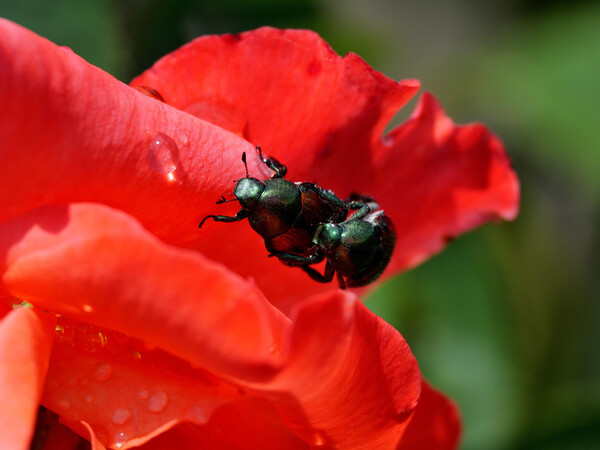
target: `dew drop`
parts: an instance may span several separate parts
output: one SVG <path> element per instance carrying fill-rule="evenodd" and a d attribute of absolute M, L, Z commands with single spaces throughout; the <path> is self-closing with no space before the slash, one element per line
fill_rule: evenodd
<path fill-rule="evenodd" d="M 112 373 L 112 368 L 109 364 L 105 363 L 97 363 L 94 369 L 94 377 L 97 381 L 101 381 L 101 382 L 105 381 L 109 379 Z"/>
<path fill-rule="evenodd" d="M 77 328 L 74 337 L 74 343 L 85 351 L 94 353 L 99 351 L 106 346 L 107 342 L 106 336 L 100 328 L 87 326 L 81 326 Z"/>
<path fill-rule="evenodd" d="M 115 444 L 115 448 L 120 449 L 126 442 L 129 438 L 125 432 L 120 432 L 115 434 L 113 439 Z"/>
<path fill-rule="evenodd" d="M 187 411 L 186 416 L 193 422 L 200 425 L 208 423 L 209 418 L 206 409 L 199 405 L 194 405 Z"/>
<path fill-rule="evenodd" d="M 84 396 L 84 400 L 88 403 L 92 403 L 94 400 L 94 396 L 91 394 L 87 394 Z"/>
<path fill-rule="evenodd" d="M 166 181 L 171 183 L 180 181 L 179 158 L 179 151 L 177 146 L 173 139 L 163 133 L 157 133 L 151 140 L 147 150 L 147 161 L 153 171 L 161 176 L 165 177 Z"/>
<path fill-rule="evenodd" d="M 118 408 L 114 410 L 112 417 L 112 421 L 117 425 L 122 425 L 128 422 L 131 417 L 131 411 L 125 408 Z"/>
<path fill-rule="evenodd" d="M 77 377 L 74 377 L 68 380 L 68 385 L 72 387 L 76 385 L 79 381 Z"/>
<path fill-rule="evenodd" d="M 149 391 L 147 390 L 140 390 L 138 393 L 138 397 L 141 401 L 142 400 L 148 399 L 149 395 Z"/>
<path fill-rule="evenodd" d="M 149 411 L 155 413 L 159 413 L 163 411 L 166 407 L 169 399 L 167 394 L 161 391 L 157 391 L 152 394 L 148 399 L 147 406 Z"/>
<path fill-rule="evenodd" d="M 58 341 L 62 343 L 68 343 L 72 342 L 74 333 L 74 327 L 67 325 L 62 325 L 58 324 L 55 328 L 55 331 Z"/>
<path fill-rule="evenodd" d="M 327 442 L 325 437 L 322 433 L 318 432 L 316 432 L 313 436 L 313 445 L 316 446 L 324 446 L 326 443 Z"/>
<path fill-rule="evenodd" d="M 335 445 L 332 445 L 332 443 L 325 433 L 319 432 L 321 431 L 316 431 L 312 436 L 312 447 L 314 447 L 339 448 Z"/>
<path fill-rule="evenodd" d="M 155 89 L 151 87 L 142 85 L 137 85 L 139 86 L 134 86 L 133 88 L 145 95 L 160 101 L 164 103 L 166 103 L 166 102 L 161 94 Z"/>
<path fill-rule="evenodd" d="M 67 398 L 63 398 L 57 401 L 59 402 L 57 403 L 59 408 L 65 410 L 70 408 L 71 406 L 71 400 Z"/>

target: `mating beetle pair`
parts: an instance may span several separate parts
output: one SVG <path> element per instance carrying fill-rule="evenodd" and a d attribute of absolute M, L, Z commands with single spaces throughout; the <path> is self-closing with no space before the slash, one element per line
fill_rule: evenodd
<path fill-rule="evenodd" d="M 235 216 L 209 215 L 202 220 L 199 227 L 209 218 L 219 222 L 234 222 L 248 219 L 251 227 L 264 239 L 267 250 L 284 264 L 301 268 L 313 279 L 323 283 L 330 282 L 336 272 L 340 288 L 364 286 L 377 279 L 385 269 L 392 255 L 396 239 L 396 235 L 391 221 L 371 198 L 355 194 L 345 203 L 331 191 L 323 189 L 313 183 L 304 182 L 294 183 L 284 178 L 287 172 L 287 167 L 273 158 L 263 156 L 261 148 L 256 146 L 261 161 L 274 172 L 271 178 L 263 181 L 249 176 L 245 153 L 241 154 L 246 171 L 246 177 L 238 180 L 233 193 L 235 198 L 228 200 L 223 197 L 216 204 L 239 200 L 241 209 Z M 321 262 L 327 258 L 324 275 L 310 266 Z M 349 211 L 355 211 L 349 216 Z"/>

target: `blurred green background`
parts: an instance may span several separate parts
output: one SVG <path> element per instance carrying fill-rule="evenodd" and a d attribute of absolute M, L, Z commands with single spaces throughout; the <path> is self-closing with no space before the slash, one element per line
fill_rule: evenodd
<path fill-rule="evenodd" d="M 341 55 L 354 50 L 372 66 L 394 79 L 417 78 L 439 98 L 447 112 L 458 123 L 482 121 L 503 138 L 522 183 L 522 210 L 516 222 L 488 225 L 456 240 L 446 250 L 419 267 L 386 283 L 366 303 L 403 333 L 417 357 L 425 377 L 458 401 L 464 420 L 463 449 L 600 449 L 600 293 L 598 275 L 600 250 L 600 2 L 526 0 L 471 2 L 368 0 L 273 0 L 169 1 L 147 0 L 2 0 L 0 15 L 13 20 L 66 47 L 126 82 L 157 59 L 200 34 L 244 31 L 263 25 L 317 30 Z M 407 117 L 414 103 L 399 113 L 398 121 Z"/>

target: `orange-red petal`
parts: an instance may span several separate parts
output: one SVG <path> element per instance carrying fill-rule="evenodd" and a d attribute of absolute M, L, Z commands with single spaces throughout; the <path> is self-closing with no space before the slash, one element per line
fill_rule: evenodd
<path fill-rule="evenodd" d="M 309 444 L 330 443 L 351 448 L 373 442 L 387 445 L 398 441 L 418 400 L 421 376 L 415 359 L 400 334 L 368 310 L 350 292 L 334 291 L 301 303 L 290 320 L 278 313 L 252 285 L 192 251 L 171 248 L 152 237 L 130 217 L 101 205 L 77 204 L 66 207 L 45 207 L 0 225 L 0 253 L 5 254 L 4 287 L 8 293 L 63 315 L 44 396 L 44 405 L 61 414 L 63 422 L 84 434 L 84 430 L 75 424 L 83 420 L 108 437 L 102 442 L 114 443 L 125 436 L 142 442 L 178 422 L 193 420 L 188 412 L 204 398 L 216 398 L 214 405 L 234 403 L 238 397 L 259 396 L 276 410 L 282 424 Z M 142 420 L 148 412 L 147 398 L 139 398 L 138 388 L 151 394 L 157 390 L 169 396 L 172 416 L 158 416 L 156 421 Z M 147 348 L 152 345 L 168 351 L 171 355 Z M 206 386 L 204 378 L 221 380 Z M 228 390 L 220 386 L 236 386 L 242 391 Z M 141 347 L 137 361 L 135 341 Z M 118 337 L 114 329 L 130 336 Z M 215 409 L 206 407 L 207 417 Z"/>
<path fill-rule="evenodd" d="M 158 346 L 173 354 L 218 373 L 261 378 L 272 372 L 269 362 L 273 345 L 279 341 L 287 319 L 266 300 L 251 281 L 244 280 L 196 252 L 171 247 L 159 241 L 145 230 L 132 218 L 119 211 L 98 204 L 75 204 L 68 206 L 44 207 L 0 224 L 0 254 L 5 255 L 6 266 L 2 271 L 5 288 L 10 295 L 27 300 L 36 305 L 87 324 L 108 328 L 142 339 L 149 344 Z"/>
<path fill-rule="evenodd" d="M 391 326 L 368 310 L 353 294 L 339 290 L 317 296 L 300 304 L 294 315 L 289 358 L 279 375 L 267 387 L 270 396 L 277 398 L 276 405 L 292 429 L 312 445 L 346 448 L 389 448 L 398 442 L 418 401 L 421 385 L 420 372 L 416 361 L 403 337 Z"/>
<path fill-rule="evenodd" d="M 86 62 L 76 55 L 5 19 L 0 19 L 0 105 L 0 137 L 2 157 L 0 195 L 0 221 L 44 205 L 86 201 L 102 203 L 127 212 L 137 218 L 151 232 L 169 243 L 186 247 L 205 237 L 197 228 L 201 218 L 214 211 L 214 201 L 231 188 L 231 180 L 240 176 L 242 151 L 255 151 L 248 142 L 229 132 L 140 93 Z M 257 158 L 248 158 L 249 170 L 257 172 Z"/>
<path fill-rule="evenodd" d="M 5 316 L 0 322 L 0 399 L 0 449 L 29 449 L 35 426 L 41 394 L 47 369 L 54 332 L 54 318 L 43 313 L 38 313 L 28 308 L 18 308 Z"/>
<path fill-rule="evenodd" d="M 377 183 L 378 197 L 389 199 L 386 211 L 393 218 L 398 236 L 395 253 L 387 272 L 392 272 L 416 265 L 432 254 L 442 249 L 448 241 L 460 234 L 486 222 L 501 219 L 513 220 L 518 213 L 519 195 L 519 184 L 510 161 L 500 140 L 484 126 L 480 124 L 457 126 L 445 114 L 433 96 L 426 93 L 421 97 L 413 114 L 407 122 L 395 129 L 385 138 L 376 158 L 379 178 Z"/>
<path fill-rule="evenodd" d="M 427 382 L 423 381 L 421 395 L 418 406 L 398 447 L 403 450 L 418 450 L 423 449 L 452 450 L 458 448 L 462 431 L 459 413 L 456 405 L 443 394 L 431 387 Z"/>

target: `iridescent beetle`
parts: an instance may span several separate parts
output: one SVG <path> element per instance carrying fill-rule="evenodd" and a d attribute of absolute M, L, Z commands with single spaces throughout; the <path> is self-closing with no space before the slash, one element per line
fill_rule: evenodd
<path fill-rule="evenodd" d="M 330 282 L 336 272 L 340 288 L 364 286 L 376 280 L 385 269 L 392 255 L 397 235 L 391 221 L 372 198 L 361 195 L 353 195 L 345 202 L 338 198 L 332 191 L 321 188 L 314 183 L 302 182 L 294 183 L 284 178 L 287 172 L 287 167 L 273 158 L 263 156 L 260 146 L 256 146 L 257 152 L 262 162 L 273 171 L 272 177 L 263 181 L 249 176 L 245 153 L 241 154 L 247 176 L 237 181 L 233 194 L 235 198 L 227 200 L 223 196 L 216 204 L 239 200 L 241 209 L 235 216 L 209 215 L 202 219 L 200 228 L 209 217 L 218 222 L 234 222 L 247 219 L 253 229 L 264 239 L 265 245 L 271 256 L 277 257 L 284 264 L 301 268 L 313 279 L 323 283 Z M 310 267 L 327 259 L 324 274 Z"/>

